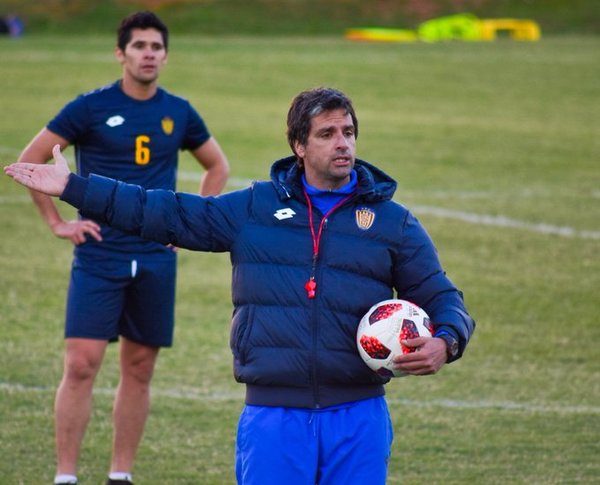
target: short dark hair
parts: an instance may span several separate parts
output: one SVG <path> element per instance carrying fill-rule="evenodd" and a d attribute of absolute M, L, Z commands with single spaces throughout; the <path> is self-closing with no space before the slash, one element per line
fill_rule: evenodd
<path fill-rule="evenodd" d="M 161 33 L 165 50 L 168 50 L 168 40 L 169 34 L 167 26 L 165 25 L 157 15 L 149 11 L 141 11 L 132 14 L 122 20 L 117 32 L 117 45 L 123 52 L 131 39 L 131 33 L 133 29 L 140 29 L 144 30 L 152 28 L 157 30 Z"/>
<path fill-rule="evenodd" d="M 311 119 L 325 111 L 329 111 L 342 109 L 351 116 L 355 131 L 355 137 L 358 137 L 358 121 L 350 98 L 340 91 L 332 88 L 320 87 L 301 92 L 295 97 L 288 112 L 287 121 L 287 136 L 289 144 L 295 154 L 294 145 L 295 142 L 305 145 L 308 139 Z"/>

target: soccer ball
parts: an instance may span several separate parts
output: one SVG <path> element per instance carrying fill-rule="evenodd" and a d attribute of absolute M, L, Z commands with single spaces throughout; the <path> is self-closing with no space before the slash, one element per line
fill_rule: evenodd
<path fill-rule="evenodd" d="M 404 377 L 406 373 L 393 368 L 393 358 L 398 355 L 412 352 L 416 349 L 402 345 L 401 340 L 420 337 L 431 337 L 433 333 L 433 327 L 427 314 L 422 308 L 406 300 L 390 299 L 375 304 L 363 317 L 358 326 L 356 339 L 359 353 L 362 358 L 369 367 L 380 375 L 388 377 Z"/>

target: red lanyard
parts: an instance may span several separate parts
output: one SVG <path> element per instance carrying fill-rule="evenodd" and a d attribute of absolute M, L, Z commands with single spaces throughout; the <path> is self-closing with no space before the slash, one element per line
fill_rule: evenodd
<path fill-rule="evenodd" d="M 324 226 L 329 215 L 342 205 L 354 195 L 352 194 L 348 195 L 333 206 L 323 217 L 320 223 L 318 233 L 315 234 L 313 219 L 313 211 L 311 199 L 304 188 L 304 194 L 307 201 L 308 208 L 309 224 L 313 245 L 313 257 L 311 273 L 309 280 L 305 283 L 304 287 L 307 293 L 308 298 L 311 299 L 315 298 L 317 285 L 315 278 L 316 263 L 318 258 L 320 246 L 320 242 Z"/>

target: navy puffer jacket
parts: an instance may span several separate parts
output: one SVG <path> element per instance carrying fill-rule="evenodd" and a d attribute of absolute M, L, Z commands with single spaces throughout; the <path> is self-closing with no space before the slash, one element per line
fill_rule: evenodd
<path fill-rule="evenodd" d="M 96 176 L 85 179 L 72 175 L 62 198 L 79 209 L 83 215 L 156 241 L 194 250 L 230 253 L 232 265 L 232 292 L 233 312 L 230 343 L 233 354 L 235 378 L 247 386 L 246 400 L 247 404 L 317 408 L 382 395 L 388 378 L 377 375 L 364 364 L 357 351 L 355 338 L 358 322 L 374 303 L 397 296 L 420 305 L 428 312 L 438 331 L 442 329 L 458 338 L 461 355 L 474 329 L 474 323 L 465 309 L 461 294 L 443 272 L 431 240 L 416 218 L 403 206 L 391 200 L 397 184 L 380 170 L 360 160 L 356 161 L 357 191 L 347 202 L 330 214 L 323 226 L 318 258 L 313 262 L 313 242 L 309 225 L 308 207 L 295 158 L 290 156 L 275 163 L 271 171 L 271 181 L 254 182 L 250 188 L 207 198 L 161 190 L 149 190 Z M 312 274 L 317 284 L 316 297 L 309 300 L 304 286 Z M 313 208 L 313 223 L 317 232 L 323 216 Z"/>

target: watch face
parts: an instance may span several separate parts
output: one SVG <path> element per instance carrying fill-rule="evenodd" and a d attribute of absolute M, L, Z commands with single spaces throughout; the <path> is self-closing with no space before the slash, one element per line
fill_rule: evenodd
<path fill-rule="evenodd" d="M 451 336 L 447 335 L 444 335 L 443 338 L 445 340 L 447 347 L 447 352 L 450 357 L 453 357 L 457 355 L 459 350 L 458 341 Z"/>
<path fill-rule="evenodd" d="M 458 352 L 458 342 L 454 340 L 453 340 L 448 349 L 451 356 L 456 356 Z"/>

